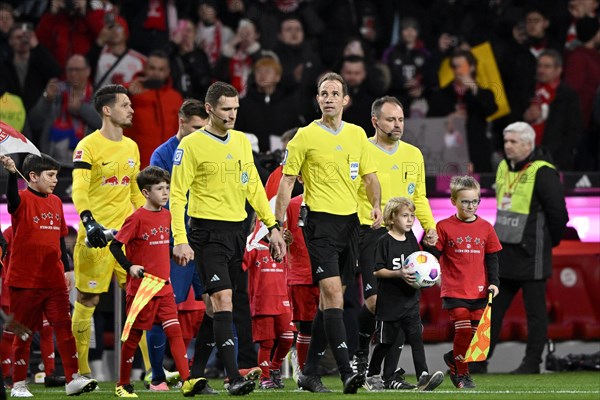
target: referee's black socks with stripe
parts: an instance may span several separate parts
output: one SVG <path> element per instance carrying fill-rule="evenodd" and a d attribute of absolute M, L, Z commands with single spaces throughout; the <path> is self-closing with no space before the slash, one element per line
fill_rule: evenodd
<path fill-rule="evenodd" d="M 237 363 L 235 349 L 234 336 L 232 327 L 233 315 L 231 311 L 222 311 L 218 312 L 215 312 L 213 318 L 213 327 L 215 342 L 222 361 L 226 370 L 227 376 L 232 380 L 240 376 Z"/>
<path fill-rule="evenodd" d="M 193 377 L 204 377 L 204 373 L 206 365 L 215 345 L 214 335 L 213 318 L 205 314 L 196 338 L 194 358 L 191 372 Z"/>
<path fill-rule="evenodd" d="M 323 323 L 328 342 L 337 364 L 342 379 L 344 380 L 353 373 L 349 363 L 349 357 L 346 334 L 346 331 L 343 319 L 343 309 L 331 308 L 323 311 Z"/>
<path fill-rule="evenodd" d="M 327 339 L 323 322 L 323 312 L 318 309 L 312 323 L 312 330 L 310 343 L 304 368 L 303 369 L 303 374 L 307 376 L 316 375 L 318 374 L 318 368 L 319 362 L 327 346 Z"/>
<path fill-rule="evenodd" d="M 368 354 L 369 348 L 369 344 L 372 336 L 375 329 L 375 315 L 368 310 L 367 306 L 363 304 L 360 311 L 358 315 L 359 335 L 359 345 L 358 351 L 366 351 Z"/>

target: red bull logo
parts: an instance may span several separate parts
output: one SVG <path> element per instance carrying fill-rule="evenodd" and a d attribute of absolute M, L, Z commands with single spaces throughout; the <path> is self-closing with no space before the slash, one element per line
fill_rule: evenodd
<path fill-rule="evenodd" d="M 130 180 L 131 180 L 129 176 L 124 176 L 121 181 L 121 185 L 129 186 L 128 185 L 130 184 Z"/>
<path fill-rule="evenodd" d="M 119 180 L 118 177 L 113 175 L 114 176 L 108 177 L 110 178 L 103 177 L 102 180 L 102 185 L 108 185 L 115 186 L 119 184 Z"/>

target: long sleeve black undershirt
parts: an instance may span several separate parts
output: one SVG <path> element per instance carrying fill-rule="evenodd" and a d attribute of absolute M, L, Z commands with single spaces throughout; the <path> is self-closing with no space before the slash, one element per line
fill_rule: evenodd
<path fill-rule="evenodd" d="M 110 251 L 119 264 L 128 272 L 130 268 L 133 264 L 130 260 L 128 260 L 122 248 L 123 245 L 124 244 L 113 238 L 109 246 Z"/>

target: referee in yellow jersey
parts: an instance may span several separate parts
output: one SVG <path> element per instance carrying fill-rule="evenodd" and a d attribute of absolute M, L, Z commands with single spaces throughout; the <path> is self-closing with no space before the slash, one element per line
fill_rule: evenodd
<path fill-rule="evenodd" d="M 434 218 L 426 195 L 424 158 L 420 150 L 416 147 L 401 140 L 404 130 L 404 117 L 403 106 L 396 97 L 385 96 L 373 101 L 371 109 L 371 117 L 375 133 L 370 139 L 370 152 L 377 165 L 377 175 L 380 182 L 382 207 L 393 197 L 407 197 L 415 203 L 417 218 L 426 232 L 425 242 L 433 247 L 437 240 Z M 359 345 L 352 363 L 358 371 L 367 371 L 369 343 L 375 329 L 375 311 L 377 299 L 377 279 L 374 275 L 375 257 L 375 250 L 378 239 L 387 233 L 387 229 L 382 226 L 375 230 L 371 228 L 370 212 L 371 206 L 365 190 L 361 187 L 359 191 L 359 218 L 361 225 L 359 235 L 359 266 L 362 277 L 364 303 L 359 314 Z M 395 376 L 400 350 L 398 346 L 393 346 L 392 351 L 398 353 L 387 355 L 382 378 L 386 389 L 410 389 L 415 387 L 404 381 L 401 375 Z M 403 338 L 398 343 L 403 344 Z"/>
<path fill-rule="evenodd" d="M 283 177 L 280 183 L 276 203 L 276 215 L 281 222 L 289 203 L 292 189 L 297 175 L 302 174 L 305 190 L 305 202 L 309 209 L 304 228 L 304 234 L 311 261 L 313 281 L 319 285 L 321 295 L 319 309 L 313 322 L 313 330 L 306 363 L 298 384 L 300 388 L 313 392 L 328 392 L 317 373 L 319 359 L 328 343 L 334 355 L 344 386 L 344 394 L 354 394 L 365 381 L 365 374 L 354 374 L 350 366 L 343 315 L 343 291 L 345 286 L 353 281 L 358 253 L 359 220 L 357 215 L 359 186 L 364 184 L 371 206 L 370 217 L 375 228 L 382 224 L 380 186 L 376 173 L 377 169 L 369 151 L 370 144 L 363 129 L 342 120 L 343 107 L 349 102 L 347 85 L 340 75 L 328 72 L 318 82 L 317 100 L 323 117 L 298 130 L 297 134 L 288 144 L 284 158 Z"/>
<path fill-rule="evenodd" d="M 183 138 L 174 154 L 170 198 L 174 243 L 173 256 L 180 265 L 184 265 L 194 258 L 200 276 L 213 305 L 213 328 L 216 345 L 230 381 L 229 393 L 233 395 L 245 395 L 254 390 L 255 382 L 246 380 L 239 374 L 234 345 L 234 336 L 232 328 L 232 284 L 230 276 L 238 274 L 242 267 L 242 261 L 246 238 L 242 225 L 246 216 L 245 205 L 246 199 L 256 212 L 259 219 L 269 228 L 272 257 L 280 261 L 285 255 L 286 247 L 253 160 L 251 144 L 244 133 L 233 129 L 239 106 L 238 91 L 228 83 L 216 82 L 209 87 L 205 99 L 205 107 L 210 120 L 205 127 Z M 184 214 L 187 203 L 190 222 L 189 236 L 186 232 Z M 186 195 L 189 190 L 189 205 Z"/>

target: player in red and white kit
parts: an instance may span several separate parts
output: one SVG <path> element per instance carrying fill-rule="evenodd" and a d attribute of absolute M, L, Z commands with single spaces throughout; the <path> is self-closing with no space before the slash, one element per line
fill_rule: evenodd
<path fill-rule="evenodd" d="M 271 258 L 268 244 L 263 238 L 257 241 L 250 240 L 246 247 L 242 267 L 248 271 L 248 291 L 252 321 L 253 341 L 259 344 L 258 361 L 261 371 L 261 389 L 282 389 L 284 385 L 281 375 L 281 365 L 283 360 L 287 355 L 292 345 L 294 336 L 294 329 L 287 289 L 286 270 L 284 262 L 276 262 Z M 257 222 L 255 231 L 251 238 L 256 237 L 262 223 Z"/>
<path fill-rule="evenodd" d="M 310 260 L 303 233 L 302 228 L 298 225 L 301 207 L 303 202 L 303 195 L 292 198 L 286 212 L 286 230 L 290 232 L 292 239 L 289 249 L 288 258 L 287 280 L 289 297 L 291 301 L 292 311 L 292 319 L 296 324 L 298 331 L 296 346 L 297 361 L 301 372 L 304 367 L 311 338 L 312 323 L 317 312 L 319 301 L 319 287 L 313 284 Z"/>
<path fill-rule="evenodd" d="M 39 329 L 44 313 L 50 323 L 55 328 L 58 349 L 64 366 L 67 383 L 65 388 L 67 395 L 76 395 L 94 390 L 97 385 L 96 381 L 78 374 L 77 353 L 75 342 L 71 329 L 70 308 L 67 285 L 64 273 L 68 270 L 68 260 L 64 238 L 68 233 L 61 200 L 52 193 L 58 181 L 57 177 L 60 165 L 57 161 L 46 155 L 37 156 L 29 154 L 25 159 L 22 170 L 28 182 L 28 188 L 19 192 L 17 182 L 17 170 L 14 162 L 9 156 L 0 156 L 0 161 L 6 170 L 10 172 L 7 187 L 8 210 L 11 215 L 13 234 L 10 262 L 5 278 L 10 294 L 11 311 L 16 319 L 33 331 Z M 15 337 L 13 344 L 14 353 L 13 386 L 10 397 L 32 397 L 26 382 L 32 336 L 27 337 Z"/>
<path fill-rule="evenodd" d="M 140 190 L 146 199 L 146 204 L 127 218 L 110 246 L 110 250 L 117 261 L 127 272 L 126 307 L 128 314 L 145 272 L 169 282 L 170 272 L 170 257 L 169 246 L 171 214 L 164 206 L 168 202 L 170 177 L 168 172 L 158 167 L 150 166 L 141 171 L 136 178 Z M 137 397 L 130 382 L 131 369 L 135 352 L 144 330 L 150 330 L 153 324 L 161 324 L 169 342 L 176 366 L 182 380 L 182 393 L 186 396 L 192 396 L 203 390 L 206 385 L 206 378 L 190 378 L 189 367 L 176 307 L 172 285 L 166 284 L 157 292 L 136 317 L 128 337 L 122 346 L 119 380 L 115 389 L 115 397 Z M 125 243 L 127 256 L 123 252 L 122 247 Z"/>
<path fill-rule="evenodd" d="M 454 325 L 454 334 L 453 349 L 442 356 L 450 371 L 451 382 L 459 389 L 473 389 L 475 385 L 469 373 L 468 363 L 463 362 L 468 347 L 477 328 L 487 302 L 488 290 L 493 292 L 494 297 L 499 293 L 498 260 L 498 253 L 502 248 L 493 226 L 487 221 L 475 214 L 480 201 L 480 185 L 472 176 L 457 176 L 452 178 L 450 184 L 452 204 L 456 207 L 456 214 L 439 222 L 436 227 L 439 238 L 435 248 L 423 247 L 437 256 L 441 253 L 440 262 L 442 276 L 441 293 L 443 308 L 447 310 Z"/>

